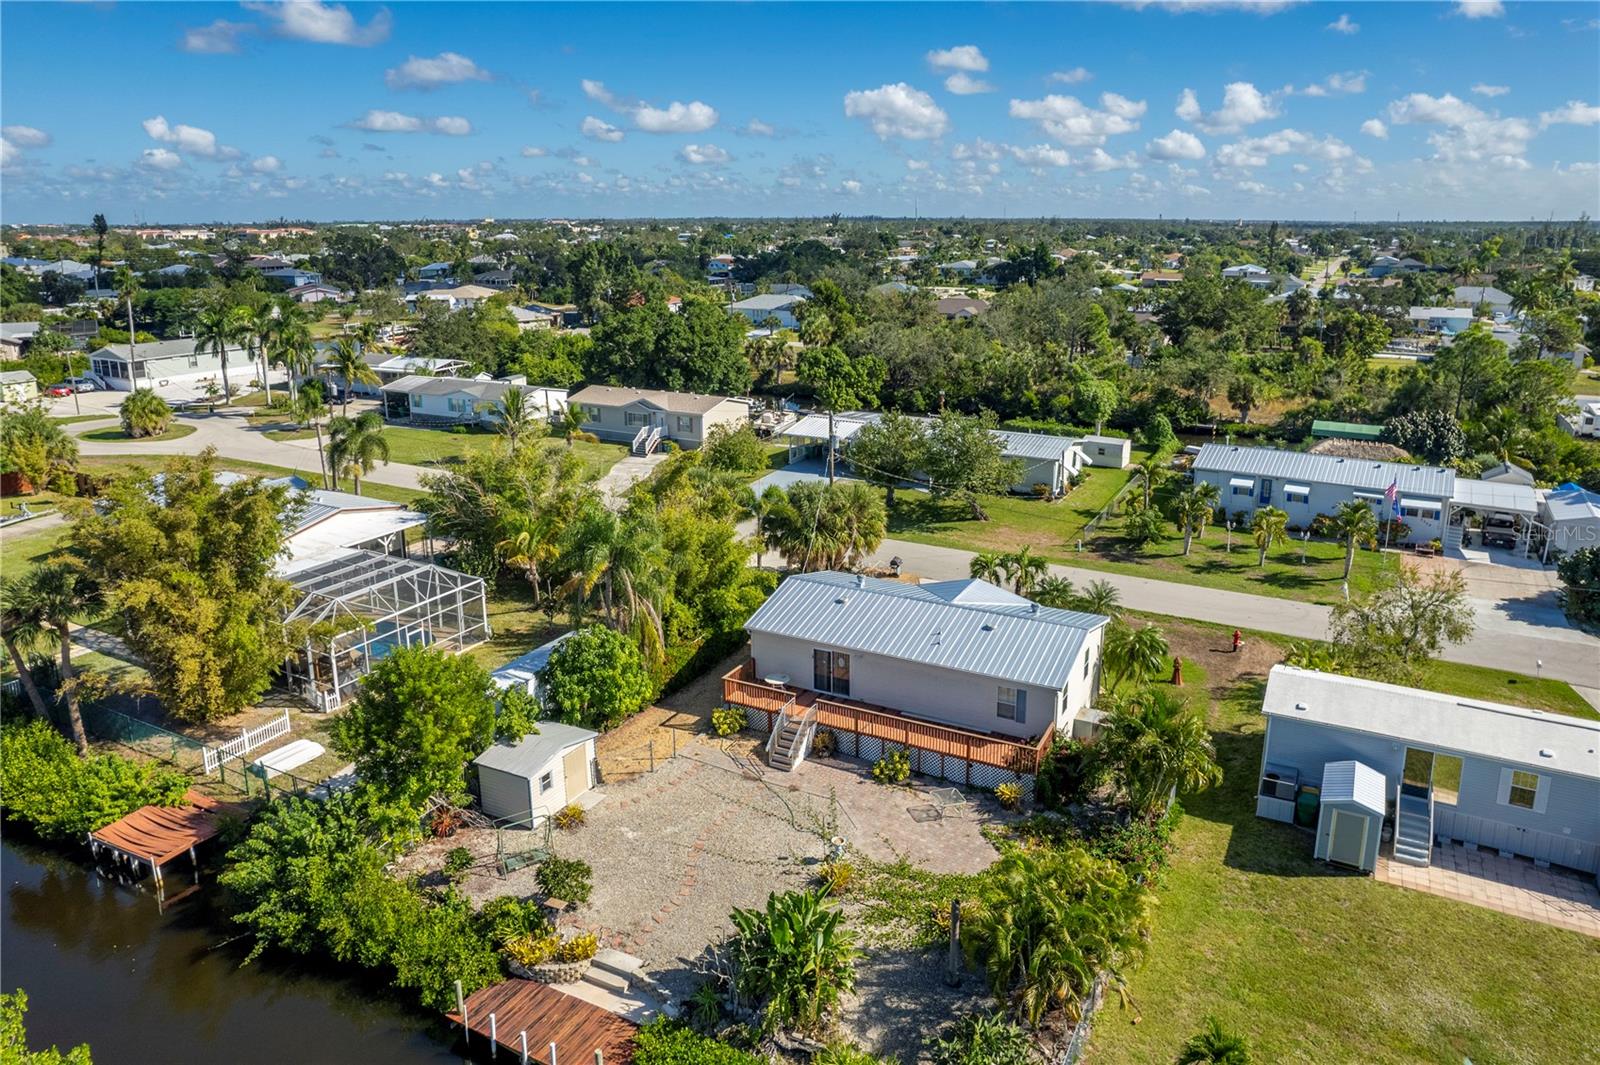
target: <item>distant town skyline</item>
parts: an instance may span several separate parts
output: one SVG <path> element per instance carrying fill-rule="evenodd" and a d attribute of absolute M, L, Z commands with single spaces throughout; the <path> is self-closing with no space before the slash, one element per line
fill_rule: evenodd
<path fill-rule="evenodd" d="M 1526 220 L 1600 213 L 1600 3 L 1299 3 L 1282 0 L 990 5 L 720 5 L 337 4 L 297 1 L 237 4 L 6 4 L 0 50 L 0 219 L 8 223 L 81 222 L 100 211 L 119 225 L 283 218 L 312 221 L 427 218 L 892 216 L 1285 218 L 1307 221 Z M 98 61 L 63 72 L 64 52 Z"/>

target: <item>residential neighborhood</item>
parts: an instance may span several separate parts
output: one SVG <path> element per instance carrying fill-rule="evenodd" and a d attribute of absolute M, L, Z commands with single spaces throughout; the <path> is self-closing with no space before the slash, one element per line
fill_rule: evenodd
<path fill-rule="evenodd" d="M 1593 12 L 1573 4 L 1134 4 L 697 7 L 294 3 L 235 5 L 8 5 L 0 45 L 0 817 L 4 817 L 0 1053 L 6 1063 L 193 1060 L 773 1065 L 1135 1065 L 1208 1062 L 1594 1062 L 1600 979 L 1600 229 L 1596 225 Z M 64 79 L 45 57 L 87 48 L 160 61 L 165 78 Z M 800 28 L 830 42 L 780 88 L 766 44 Z M 316 101 L 267 91 L 286 71 L 307 72 Z"/>

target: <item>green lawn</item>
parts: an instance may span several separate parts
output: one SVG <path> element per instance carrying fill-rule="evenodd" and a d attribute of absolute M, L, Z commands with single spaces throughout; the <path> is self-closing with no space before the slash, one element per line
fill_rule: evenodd
<path fill-rule="evenodd" d="M 53 522 L 47 526 L 33 531 L 22 525 L 6 531 L 0 539 L 0 572 L 7 578 L 21 574 L 40 564 L 56 550 L 65 537 L 69 526 L 64 522 Z"/>
<path fill-rule="evenodd" d="M 1369 877 L 1333 871 L 1311 859 L 1311 837 L 1299 829 L 1254 817 L 1252 797 L 1261 750 L 1260 681 L 1246 681 L 1214 710 L 1215 738 L 1227 781 L 1211 793 L 1187 798 L 1173 863 L 1158 893 L 1156 920 L 1147 958 L 1131 975 L 1130 990 L 1138 1009 L 1120 1010 L 1114 1000 L 1098 1018 L 1089 1061 L 1097 1065 L 1170 1061 L 1209 1013 L 1250 1037 L 1260 1062 L 1503 1063 L 1595 1062 L 1594 997 L 1600 978 L 1600 941 L 1466 904 L 1379 883 Z"/>
<path fill-rule="evenodd" d="M 51 416 L 49 420 L 59 425 L 67 425 L 82 422 L 104 420 L 119 417 L 115 411 L 96 414 L 82 414 L 66 416 Z"/>
<path fill-rule="evenodd" d="M 1560 680 L 1542 679 L 1471 664 L 1435 660 L 1424 666 L 1418 687 L 1467 698 L 1549 711 L 1592 720 L 1600 720 L 1600 713 L 1569 684 Z"/>
<path fill-rule="evenodd" d="M 142 437 L 133 437 L 124 432 L 120 425 L 91 430 L 80 434 L 80 439 L 99 442 L 139 444 L 180 439 L 196 432 L 196 426 L 179 422 L 173 422 L 160 434 Z"/>
<path fill-rule="evenodd" d="M 490 584 L 488 604 L 489 620 L 493 635 L 489 641 L 468 652 L 468 656 L 486 668 L 493 669 L 547 642 L 569 627 L 559 619 L 552 619 L 536 607 L 528 584 L 513 578 Z"/>

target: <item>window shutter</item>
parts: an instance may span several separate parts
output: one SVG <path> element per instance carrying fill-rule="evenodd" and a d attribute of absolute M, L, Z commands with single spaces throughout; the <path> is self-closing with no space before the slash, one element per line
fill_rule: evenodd
<path fill-rule="evenodd" d="M 1026 718 L 1026 690 L 1021 688 L 1016 688 L 1016 714 L 1015 721 L 1020 724 L 1025 722 Z"/>
<path fill-rule="evenodd" d="M 1533 809 L 1535 813 L 1543 814 L 1546 809 L 1550 779 L 1549 775 L 1539 774 Z"/>
<path fill-rule="evenodd" d="M 1509 795 L 1513 770 L 1509 768 L 1501 768 L 1497 797 L 1497 803 L 1504 805 L 1509 805 Z"/>

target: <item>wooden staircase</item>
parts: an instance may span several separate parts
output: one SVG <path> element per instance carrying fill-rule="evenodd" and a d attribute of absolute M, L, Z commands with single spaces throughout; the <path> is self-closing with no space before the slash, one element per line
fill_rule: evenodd
<path fill-rule="evenodd" d="M 777 726 L 769 738 L 767 750 L 769 766 L 788 773 L 801 764 L 808 753 L 816 727 L 816 708 L 814 699 L 799 713 L 794 712 L 800 707 L 792 705 L 783 713 Z"/>

